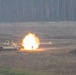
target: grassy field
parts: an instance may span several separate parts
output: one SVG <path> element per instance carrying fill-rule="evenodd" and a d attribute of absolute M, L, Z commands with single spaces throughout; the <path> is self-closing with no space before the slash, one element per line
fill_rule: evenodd
<path fill-rule="evenodd" d="M 39 36 L 40 42 L 44 45 L 40 45 L 40 49 L 44 50 L 42 51 L 30 51 L 32 52 L 24 51 L 25 52 L 19 51 L 0 51 L 0 75 L 76 75 L 76 22 L 50 22 L 46 23 L 48 22 L 42 23 L 44 22 L 40 23 L 33 23 L 29 22 L 31 23 L 14 23 L 0 24 L 0 41 L 3 41 L 7 39 L 14 40 L 17 42 L 21 42 L 22 38 L 29 32 L 33 32 L 33 33 L 37 34 L 38 38 Z M 48 44 L 50 42 L 53 44 Z"/>
<path fill-rule="evenodd" d="M 33 73 L 24 72 L 20 70 L 17 70 L 13 69 L 15 70 L 11 69 L 6 69 L 8 68 L 2 69 L 0 67 L 0 75 L 36 75 Z"/>
<path fill-rule="evenodd" d="M 58 51 L 54 50 L 54 51 L 49 50 L 51 51 L 39 52 L 19 52 L 13 51 L 15 52 L 10 52 L 4 51 L 6 52 L 0 52 L 0 75 L 3 75 L 1 74 L 6 75 L 76 75 L 76 66 L 75 68 L 76 64 L 76 55 L 74 51 L 74 53 L 70 51 L 71 52 Z"/>

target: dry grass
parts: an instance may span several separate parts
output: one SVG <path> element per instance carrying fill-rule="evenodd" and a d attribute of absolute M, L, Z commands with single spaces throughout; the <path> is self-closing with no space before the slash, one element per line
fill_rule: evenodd
<path fill-rule="evenodd" d="M 33 72 L 40 75 L 44 73 L 46 75 L 52 75 L 50 74 L 55 75 L 76 75 L 76 66 L 75 68 L 76 64 L 76 57 L 75 53 L 74 55 L 70 53 L 66 53 L 65 51 L 65 53 L 61 52 L 61 53 L 59 52 L 58 54 L 58 52 L 49 50 L 50 51 L 40 52 L 19 52 L 13 51 L 15 52 L 10 52 L 4 51 L 6 52 L 0 52 L 0 67 L 3 68 L 15 69 L 31 72 Z"/>
<path fill-rule="evenodd" d="M 41 46 L 39 47 L 45 49 L 45 51 L 31 52 L 27 52 L 29 51 L 24 52 L 12 51 L 14 52 L 8 51 L 0 52 L 0 69 L 2 73 L 2 68 L 4 69 L 3 72 L 5 72 L 6 74 L 6 70 L 8 73 L 9 69 L 11 70 L 9 71 L 11 71 L 13 68 L 15 73 L 17 69 L 18 70 L 19 70 L 24 72 L 24 74 L 22 75 L 26 75 L 25 72 L 27 72 L 29 73 L 32 72 L 36 75 L 36 74 L 39 75 L 76 75 L 76 53 L 75 53 L 76 51 L 70 51 L 76 49 L 76 22 L 60 22 L 38 23 L 37 22 L 35 23 L 27 22 L 29 23 L 16 23 L 0 25 L 0 40 L 8 39 L 15 40 L 19 42 L 20 40 L 20 43 L 23 38 L 27 33 L 27 32 L 31 32 L 37 34 L 37 35 L 40 39 L 40 42 L 43 43 L 47 43 L 52 42 L 52 44 L 50 45 Z M 10 73 L 10 75 L 12 75 L 11 72 Z M 12 74 L 15 75 L 17 74 Z M 8 71 L 7 70 L 8 67 Z M 1 73 L 0 75 L 2 75 Z M 5 75 L 4 73 L 3 75 Z"/>

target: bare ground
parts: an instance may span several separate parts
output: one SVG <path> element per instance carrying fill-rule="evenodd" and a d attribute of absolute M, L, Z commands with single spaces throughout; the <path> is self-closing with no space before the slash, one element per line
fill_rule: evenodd
<path fill-rule="evenodd" d="M 41 45 L 40 48 L 43 48 L 43 51 L 27 52 L 29 51 L 20 52 L 22 51 L 0 51 L 0 66 L 1 70 L 3 68 L 8 69 L 6 68 L 13 69 L 23 70 L 25 71 L 37 73 L 39 75 L 76 75 L 76 22 L 53 22 L 45 23 L 47 22 L 43 23 L 33 23 L 30 22 L 26 23 L 18 23 L 4 24 L 0 24 L 0 41 L 2 41 L 3 39 L 3 41 L 8 39 L 9 40 L 15 40 L 19 42 L 21 42 L 24 36 L 29 32 L 36 33 L 39 38 L 41 43 L 45 44 L 43 45 Z M 52 42 L 52 44 L 50 45 L 47 43 Z"/>
<path fill-rule="evenodd" d="M 76 54 L 70 51 L 70 54 L 66 49 L 66 53 L 65 51 L 57 50 L 46 50 L 48 51 L 38 52 L 26 52 L 12 51 L 14 52 L 8 51 L 0 52 L 0 68 L 7 68 L 18 69 L 25 70 L 31 72 L 29 71 L 34 72 L 41 74 L 40 73 L 42 74 L 43 72 L 45 75 L 49 74 L 48 75 L 54 74 L 55 75 L 76 75 Z"/>

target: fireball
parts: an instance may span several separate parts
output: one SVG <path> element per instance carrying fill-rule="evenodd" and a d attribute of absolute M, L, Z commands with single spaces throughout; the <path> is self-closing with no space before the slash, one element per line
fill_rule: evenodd
<path fill-rule="evenodd" d="M 24 37 L 24 38 L 22 42 L 22 46 L 23 46 L 25 50 L 35 50 L 39 47 L 40 43 L 39 39 L 35 34 L 29 33 Z"/>

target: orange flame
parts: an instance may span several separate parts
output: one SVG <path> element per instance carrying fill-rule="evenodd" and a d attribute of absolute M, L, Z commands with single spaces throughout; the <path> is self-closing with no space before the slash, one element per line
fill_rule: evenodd
<path fill-rule="evenodd" d="M 30 33 L 28 33 L 24 38 L 22 42 L 22 46 L 23 46 L 25 50 L 34 50 L 38 48 L 40 44 L 39 38 L 34 34 Z"/>

